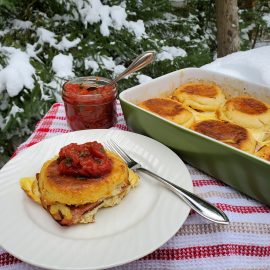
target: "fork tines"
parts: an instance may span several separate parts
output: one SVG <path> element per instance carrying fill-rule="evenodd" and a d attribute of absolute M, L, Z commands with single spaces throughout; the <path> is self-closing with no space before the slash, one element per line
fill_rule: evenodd
<path fill-rule="evenodd" d="M 114 152 L 124 159 L 127 163 L 133 161 L 123 149 L 119 146 L 111 139 L 110 140 L 105 142 L 106 147 L 111 151 Z"/>

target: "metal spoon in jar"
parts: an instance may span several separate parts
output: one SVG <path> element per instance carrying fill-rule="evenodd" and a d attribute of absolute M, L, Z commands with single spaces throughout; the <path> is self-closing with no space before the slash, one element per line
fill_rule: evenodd
<path fill-rule="evenodd" d="M 115 78 L 109 82 L 106 86 L 113 85 L 115 85 L 118 81 L 132 73 L 141 69 L 152 62 L 155 58 L 156 53 L 154 52 L 156 51 L 146 51 L 140 55 L 132 62 L 128 68 L 127 68 L 120 74 Z M 95 90 L 101 86 L 93 85 L 89 87 L 88 90 Z"/>
<path fill-rule="evenodd" d="M 128 68 L 126 69 L 114 79 L 109 83 L 112 84 L 112 85 L 117 83 L 118 81 L 132 73 L 139 70 L 149 64 L 155 59 L 155 55 L 156 55 L 155 51 L 146 51 L 140 55 L 135 59 L 134 60 Z"/>

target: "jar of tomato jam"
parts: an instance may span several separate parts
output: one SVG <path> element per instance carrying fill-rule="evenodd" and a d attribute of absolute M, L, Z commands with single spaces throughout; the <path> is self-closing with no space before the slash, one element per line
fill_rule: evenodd
<path fill-rule="evenodd" d="M 101 77 L 96 77 L 78 77 L 68 81 L 63 85 L 62 98 L 64 102 L 67 120 L 72 130 L 93 129 L 109 128 L 109 127 L 113 126 L 116 120 L 116 106 L 117 84 L 110 84 L 111 80 Z"/>

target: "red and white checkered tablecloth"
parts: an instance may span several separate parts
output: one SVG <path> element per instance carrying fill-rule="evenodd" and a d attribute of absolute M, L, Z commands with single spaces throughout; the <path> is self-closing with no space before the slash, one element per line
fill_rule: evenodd
<path fill-rule="evenodd" d="M 187 270 L 191 269 L 210 270 L 222 269 L 231 270 L 263 270 L 270 269 L 270 208 L 255 201 L 229 187 L 221 182 L 206 175 L 190 166 L 187 166 L 192 177 L 195 193 L 213 203 L 221 209 L 225 211 L 231 222 L 229 226 L 218 225 L 207 221 L 199 216 L 195 213 L 191 212 L 186 221 L 176 235 L 160 248 L 145 257 L 133 262 L 114 268 L 116 270 L 142 270 L 151 269 L 174 270 L 183 269 Z M 18 154 L 26 148 L 44 139 L 48 138 L 71 131 L 66 121 L 64 106 L 60 103 L 56 103 L 37 125 L 35 131 L 25 143 L 20 146 L 16 152 Z M 20 261 L 0 248 L 0 269 L 11 270 L 40 269 Z M 119 102 L 118 101 L 117 108 L 118 121 L 113 129 L 127 130 L 127 128 Z"/>

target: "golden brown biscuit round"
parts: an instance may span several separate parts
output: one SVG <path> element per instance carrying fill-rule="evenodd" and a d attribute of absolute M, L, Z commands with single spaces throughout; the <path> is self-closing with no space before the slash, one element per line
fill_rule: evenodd
<path fill-rule="evenodd" d="M 194 119 L 193 114 L 180 103 L 176 101 L 172 100 L 168 98 L 153 98 L 145 101 L 139 104 L 140 107 L 159 115 L 163 117 L 180 125 L 182 125 L 188 127 L 193 123 Z"/>
<path fill-rule="evenodd" d="M 257 153 L 256 151 L 256 156 L 257 156 L 266 160 L 270 162 L 270 145 L 267 145 L 263 146 Z"/>
<path fill-rule="evenodd" d="M 260 129 L 264 130 L 266 128 L 270 126 L 270 106 L 267 104 L 252 97 L 246 96 L 239 96 L 230 99 L 218 110 L 217 114 L 219 119 L 232 122 L 234 123 L 250 129 Z"/>
<path fill-rule="evenodd" d="M 205 111 L 215 111 L 225 102 L 225 98 L 222 89 L 217 85 L 213 83 L 200 82 L 189 83 L 182 85 L 175 90 L 172 95 L 172 98 L 177 100 L 185 105 L 190 107 L 196 110 Z"/>
<path fill-rule="evenodd" d="M 129 173 L 128 168 L 125 162 L 112 152 L 107 151 L 108 156 L 112 161 L 112 169 L 110 173 L 98 178 L 78 178 L 73 176 L 61 175 L 58 170 L 57 157 L 46 162 L 41 169 L 38 179 L 39 188 L 43 205 L 50 205 L 56 202 L 58 203 L 70 205 L 78 205 L 90 203 L 94 203 L 105 198 L 116 195 L 122 191 L 123 186 L 130 185 L 129 180 Z"/>
<path fill-rule="evenodd" d="M 251 133 L 246 129 L 238 125 L 233 124 L 225 121 L 215 120 L 204 120 L 206 121 L 201 121 L 194 124 L 191 128 L 196 131 L 210 137 L 228 144 L 232 146 L 247 152 L 252 153 L 255 151 L 256 142 Z"/>

